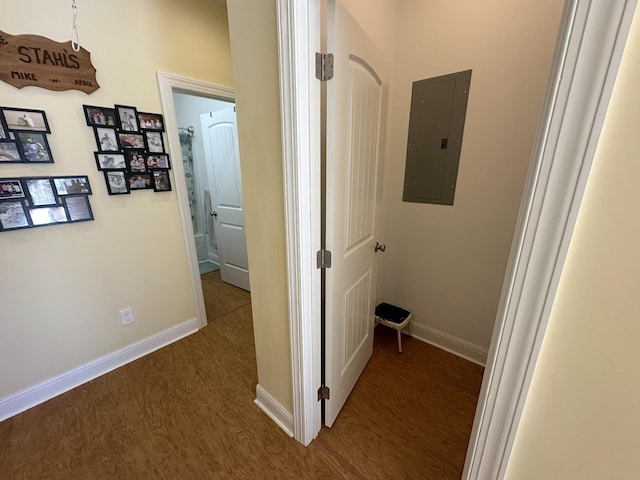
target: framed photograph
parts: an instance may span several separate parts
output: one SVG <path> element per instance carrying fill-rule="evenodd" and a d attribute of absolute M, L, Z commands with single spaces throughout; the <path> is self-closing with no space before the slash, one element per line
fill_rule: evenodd
<path fill-rule="evenodd" d="M 19 198 L 25 198 L 25 194 L 21 183 L 19 179 L 0 179 L 0 200 L 14 199 Z"/>
<path fill-rule="evenodd" d="M 127 168 L 129 172 L 134 173 L 138 173 L 147 172 L 143 150 L 132 150 L 134 149 L 125 151 L 126 158 Z"/>
<path fill-rule="evenodd" d="M 121 149 L 144 149 L 145 147 L 143 134 L 118 132 L 118 138 Z"/>
<path fill-rule="evenodd" d="M 148 168 L 153 169 L 170 169 L 170 165 L 169 158 L 168 154 L 164 153 L 160 153 L 158 154 L 147 154 L 146 160 L 146 164 Z"/>
<path fill-rule="evenodd" d="M 27 178 L 24 179 L 27 191 L 29 195 L 30 205 L 33 206 L 56 205 L 57 201 L 53 186 L 50 178 Z"/>
<path fill-rule="evenodd" d="M 160 153 L 164 152 L 164 148 L 162 136 L 162 133 L 157 131 L 147 131 L 144 131 L 147 152 Z"/>
<path fill-rule="evenodd" d="M 24 132 L 16 132 L 16 139 L 23 162 L 32 163 L 53 163 L 54 161 L 47 140 L 46 134 L 42 133 Z"/>
<path fill-rule="evenodd" d="M 77 222 L 93 220 L 94 219 L 90 204 L 87 196 L 82 195 L 80 196 L 72 196 L 64 197 L 63 202 L 66 209 L 68 218 L 70 222 Z"/>
<path fill-rule="evenodd" d="M 90 184 L 87 176 L 72 176 L 70 177 L 53 177 L 54 185 L 58 196 L 75 195 L 88 195 L 92 194 Z"/>
<path fill-rule="evenodd" d="M 131 190 L 150 189 L 154 188 L 152 177 L 150 173 L 134 173 L 130 174 L 127 174 L 127 180 L 129 185 L 129 189 Z"/>
<path fill-rule="evenodd" d="M 0 111 L 0 141 L 9 139 L 8 129 L 1 110 Z"/>
<path fill-rule="evenodd" d="M 97 106 L 83 105 L 86 121 L 88 126 L 105 126 L 116 127 L 118 126 L 116 117 L 116 113 L 114 108 L 101 107 Z"/>
<path fill-rule="evenodd" d="M 45 112 L 41 110 L 22 109 L 5 107 L 0 107 L 3 113 L 6 125 L 9 130 L 39 132 L 46 133 L 50 133 L 50 129 L 46 117 Z"/>
<path fill-rule="evenodd" d="M 136 108 L 131 106 L 115 105 L 115 107 L 118 119 L 119 129 L 125 132 L 139 132 L 138 119 Z"/>
<path fill-rule="evenodd" d="M 104 174 L 108 192 L 111 195 L 128 194 L 130 193 L 126 179 L 124 171 L 105 171 Z"/>
<path fill-rule="evenodd" d="M 121 169 L 126 169 L 125 155 L 122 153 L 106 153 L 94 152 L 98 170 Z"/>
<path fill-rule="evenodd" d="M 153 177 L 154 191 L 171 191 L 171 185 L 168 171 L 164 170 L 154 170 L 152 173 Z"/>
<path fill-rule="evenodd" d="M 32 208 L 28 210 L 32 225 L 37 226 L 49 225 L 59 223 L 65 223 L 69 221 L 65 208 L 61 205 L 57 206 Z"/>
<path fill-rule="evenodd" d="M 116 152 L 120 150 L 117 137 L 115 128 L 105 127 L 94 127 L 94 131 L 98 148 L 100 152 Z"/>
<path fill-rule="evenodd" d="M 147 130 L 164 131 L 164 123 L 163 116 L 160 114 L 138 112 L 138 120 L 139 126 L 141 130 Z"/>
<path fill-rule="evenodd" d="M 0 202 L 0 230 L 5 231 L 24 228 L 28 228 L 31 226 L 26 212 L 25 204 L 23 200 L 11 200 L 9 201 L 4 201 Z"/>
<path fill-rule="evenodd" d="M 23 162 L 19 152 L 18 147 L 16 142 L 6 141 L 0 141 L 0 163 L 19 163 Z"/>

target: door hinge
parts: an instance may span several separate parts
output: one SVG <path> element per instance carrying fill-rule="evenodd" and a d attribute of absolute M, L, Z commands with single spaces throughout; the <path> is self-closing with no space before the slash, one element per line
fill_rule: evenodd
<path fill-rule="evenodd" d="M 317 267 L 318 269 L 327 268 L 331 268 L 331 255 L 332 257 L 331 251 L 323 249 L 322 249 L 317 252 Z"/>
<path fill-rule="evenodd" d="M 320 81 L 324 81 L 331 80 L 333 77 L 334 68 L 333 70 L 334 60 L 333 54 L 327 53 L 322 53 L 316 52 L 316 76 Z"/>
<path fill-rule="evenodd" d="M 331 399 L 330 398 L 330 390 L 328 386 L 322 385 L 318 390 L 318 401 Z"/>

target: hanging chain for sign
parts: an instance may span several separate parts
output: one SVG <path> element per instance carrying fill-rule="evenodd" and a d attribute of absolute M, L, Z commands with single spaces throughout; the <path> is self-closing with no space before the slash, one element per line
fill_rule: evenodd
<path fill-rule="evenodd" d="M 77 25 L 77 0 L 72 0 L 72 28 L 71 43 L 72 47 L 75 52 L 79 52 L 81 47 L 80 47 L 78 30 Z"/>

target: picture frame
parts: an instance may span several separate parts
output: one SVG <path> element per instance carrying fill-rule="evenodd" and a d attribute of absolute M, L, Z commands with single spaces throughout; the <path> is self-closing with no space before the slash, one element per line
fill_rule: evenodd
<path fill-rule="evenodd" d="M 58 203 L 53 184 L 50 177 L 36 178 L 31 177 L 23 179 L 28 195 L 30 206 L 34 207 L 39 206 L 44 206 L 57 205 Z"/>
<path fill-rule="evenodd" d="M 8 179 L 0 179 L 0 200 L 4 200 L 26 198 L 24 187 L 22 183 L 19 179 L 15 178 L 10 178 Z"/>
<path fill-rule="evenodd" d="M 120 151 L 118 139 L 115 128 L 111 127 L 94 127 L 94 132 L 99 152 L 116 152 Z"/>
<path fill-rule="evenodd" d="M 149 153 L 160 153 L 164 152 L 164 145 L 162 135 L 162 133 L 158 131 L 144 130 L 144 137 L 146 149 Z"/>
<path fill-rule="evenodd" d="M 114 128 L 118 126 L 115 108 L 104 107 L 89 105 L 83 105 L 83 108 L 87 125 L 93 127 L 97 126 L 114 127 Z"/>
<path fill-rule="evenodd" d="M 128 173 L 126 176 L 130 191 L 137 190 L 152 189 L 154 188 L 154 184 L 151 173 L 148 172 L 144 173 Z"/>
<path fill-rule="evenodd" d="M 56 193 L 59 197 L 71 195 L 91 195 L 92 193 L 90 184 L 87 176 L 61 176 L 59 177 L 52 177 Z"/>
<path fill-rule="evenodd" d="M 117 114 L 119 130 L 123 132 L 139 132 L 138 117 L 137 111 L 135 107 L 131 106 L 119 105 L 115 105 L 116 114 Z"/>
<path fill-rule="evenodd" d="M 118 132 L 118 139 L 121 150 L 132 149 L 145 149 L 145 143 L 144 138 L 142 134 L 136 133 Z"/>
<path fill-rule="evenodd" d="M 25 202 L 23 199 L 17 199 L 13 200 L 0 201 L 0 231 L 8 231 L 22 229 L 31 227 L 30 219 L 27 214 L 27 210 Z"/>
<path fill-rule="evenodd" d="M 170 165 L 169 155 L 163 152 L 164 153 L 152 153 L 146 155 L 145 161 L 147 168 L 152 169 L 162 169 L 167 170 L 171 168 Z"/>
<path fill-rule="evenodd" d="M 32 226 L 43 226 L 69 222 L 66 209 L 63 205 L 55 205 L 51 206 L 29 208 L 28 211 Z"/>
<path fill-rule="evenodd" d="M 171 184 L 168 170 L 153 170 L 152 173 L 153 179 L 154 191 L 158 192 L 163 191 L 171 191 Z"/>
<path fill-rule="evenodd" d="M 118 171 L 113 170 L 104 172 L 105 180 L 107 186 L 107 190 L 110 195 L 114 195 L 129 194 L 130 192 L 127 181 L 125 171 Z"/>
<path fill-rule="evenodd" d="M 51 133 L 51 131 L 46 116 L 45 111 L 41 110 L 28 109 L 24 108 L 0 107 L 2 111 L 8 130 L 19 131 L 24 131 L 46 133 Z"/>
<path fill-rule="evenodd" d="M 22 163 L 54 163 L 53 157 L 49 146 L 47 138 L 45 133 L 26 131 L 15 132 L 16 141 L 22 161 Z"/>
<path fill-rule="evenodd" d="M 107 170 L 117 170 L 115 169 L 123 170 L 127 168 L 126 160 L 124 153 L 116 152 L 94 152 L 94 154 L 98 170 L 100 171 Z"/>
<path fill-rule="evenodd" d="M 23 160 L 19 150 L 17 142 L 13 141 L 0 141 L 0 163 L 23 163 Z"/>
<path fill-rule="evenodd" d="M 63 198 L 63 204 L 66 210 L 69 221 L 73 223 L 76 222 L 89 221 L 94 220 L 93 214 L 88 197 L 84 195 L 74 196 L 67 196 Z"/>
<path fill-rule="evenodd" d="M 140 130 L 149 130 L 165 132 L 163 115 L 159 114 L 143 112 L 138 112 L 138 123 Z"/>
<path fill-rule="evenodd" d="M 1 109 L 0 112 L 0 142 L 4 140 L 9 140 L 9 131 L 5 121 Z"/>
<path fill-rule="evenodd" d="M 148 171 L 146 167 L 145 154 L 144 150 L 133 149 L 125 151 L 126 161 L 126 166 L 129 173 L 144 173 Z"/>

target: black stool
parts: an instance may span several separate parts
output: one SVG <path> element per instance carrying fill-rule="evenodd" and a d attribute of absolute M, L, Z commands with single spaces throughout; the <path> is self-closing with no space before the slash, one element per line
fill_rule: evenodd
<path fill-rule="evenodd" d="M 386 303 L 381 303 L 375 307 L 375 322 L 397 330 L 398 340 L 398 350 L 399 354 L 402 354 L 401 336 L 401 330 L 408 326 L 410 336 L 410 325 L 412 314 L 408 311 L 397 306 Z"/>

